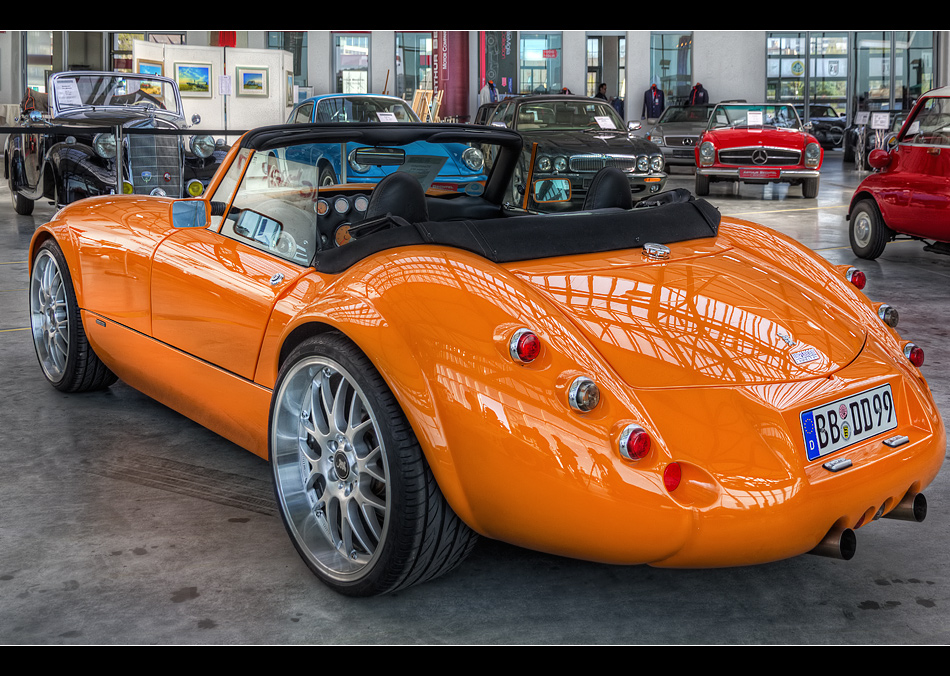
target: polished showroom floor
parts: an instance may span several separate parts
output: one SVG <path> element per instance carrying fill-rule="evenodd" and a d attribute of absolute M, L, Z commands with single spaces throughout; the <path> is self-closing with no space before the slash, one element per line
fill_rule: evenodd
<path fill-rule="evenodd" d="M 276 513 L 267 464 L 120 383 L 103 393 L 64 396 L 47 385 L 39 372 L 28 328 L 26 251 L 33 229 L 53 213 L 46 204 L 27 217 L 14 214 L 6 187 L 0 188 L 0 446 L 0 644 L 744 644 L 942 644 L 950 642 L 950 468 L 927 490 L 931 513 L 922 525 L 883 519 L 857 531 L 858 554 L 849 562 L 810 556 L 750 568 L 690 571 L 601 565 L 545 555 L 482 539 L 467 562 L 447 577 L 391 596 L 360 601 L 337 596 L 314 579 L 294 550 Z M 899 307 L 902 333 L 926 349 L 925 373 L 943 412 L 950 411 L 950 298 L 950 257 L 924 252 L 919 242 L 893 242 L 876 262 L 857 261 L 849 248 L 844 213 L 861 176 L 830 152 L 817 199 L 803 199 L 799 188 L 743 186 L 736 192 L 715 184 L 709 199 L 726 215 L 765 223 L 801 241 L 835 263 L 857 263 L 868 275 L 867 295 Z M 693 187 L 692 174 L 676 169 L 668 187 Z"/>

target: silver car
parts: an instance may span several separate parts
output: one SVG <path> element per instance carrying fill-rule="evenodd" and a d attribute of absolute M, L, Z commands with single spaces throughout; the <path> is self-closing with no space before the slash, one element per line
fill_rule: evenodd
<path fill-rule="evenodd" d="M 665 109 L 656 124 L 648 134 L 646 138 L 661 148 L 666 165 L 695 166 L 695 149 L 706 126 L 714 104 L 703 104 L 690 106 L 671 106 Z"/>

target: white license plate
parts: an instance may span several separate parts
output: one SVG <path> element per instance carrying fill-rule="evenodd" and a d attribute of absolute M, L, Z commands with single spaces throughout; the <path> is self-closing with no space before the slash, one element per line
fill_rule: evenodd
<path fill-rule="evenodd" d="M 897 415 L 890 385 L 884 385 L 803 412 L 800 417 L 808 460 L 814 460 L 867 439 L 898 427 Z"/>

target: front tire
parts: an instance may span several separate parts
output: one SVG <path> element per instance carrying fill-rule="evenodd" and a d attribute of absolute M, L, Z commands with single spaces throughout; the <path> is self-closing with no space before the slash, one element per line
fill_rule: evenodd
<path fill-rule="evenodd" d="M 698 196 L 708 196 L 710 189 L 710 180 L 708 176 L 702 175 L 697 173 L 695 177 L 695 194 Z"/>
<path fill-rule="evenodd" d="M 366 356 L 341 334 L 330 332 L 310 338 L 294 349 L 281 369 L 272 401 L 270 420 L 270 456 L 276 497 L 281 516 L 295 547 L 310 569 L 332 589 L 349 596 L 369 596 L 393 591 L 440 576 L 463 562 L 478 537 L 458 518 L 445 501 L 398 402 Z"/>
<path fill-rule="evenodd" d="M 893 236 L 893 232 L 885 224 L 876 203 L 871 199 L 860 200 L 852 211 L 849 226 L 849 238 L 853 252 L 860 258 L 874 260 L 882 254 L 887 243 Z"/>
<path fill-rule="evenodd" d="M 33 212 L 35 204 L 33 200 L 32 200 L 21 195 L 11 184 L 10 189 L 12 202 L 15 212 L 20 215 L 31 215 Z"/>
<path fill-rule="evenodd" d="M 65 392 L 80 392 L 103 389 L 114 383 L 118 379 L 100 360 L 87 341 L 67 264 L 61 250 L 54 240 L 47 240 L 38 248 L 31 267 L 29 298 L 32 334 L 37 356 L 45 377 L 56 388 Z"/>
<path fill-rule="evenodd" d="M 813 178 L 804 178 L 802 184 L 802 193 L 804 198 L 816 198 L 819 191 L 819 177 Z"/>

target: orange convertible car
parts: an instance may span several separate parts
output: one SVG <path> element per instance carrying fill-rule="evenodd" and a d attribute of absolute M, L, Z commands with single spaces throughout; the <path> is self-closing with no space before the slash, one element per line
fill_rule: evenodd
<path fill-rule="evenodd" d="M 294 545 L 310 568 L 333 589 L 356 596 L 390 592 L 443 574 L 463 561 L 479 534 L 542 551 L 604 562 L 672 567 L 728 566 L 770 561 L 814 551 L 848 559 L 855 551 L 855 531 L 880 516 L 922 520 L 927 506 L 922 491 L 936 475 L 945 454 L 945 431 L 919 367 L 924 353 L 895 332 L 896 311 L 863 296 L 861 273 L 829 264 L 792 240 L 755 224 L 722 218 L 714 207 L 684 191 L 659 194 L 632 207 L 625 177 L 615 168 L 598 173 L 582 211 L 545 215 L 538 205 L 571 197 L 564 181 L 529 181 L 531 200 L 515 207 L 501 202 L 523 145 L 517 133 L 491 126 L 379 124 L 269 126 L 249 133 L 232 150 L 203 199 L 103 195 L 71 204 L 38 229 L 31 245 L 30 302 L 35 350 L 46 379 L 63 391 L 89 390 L 122 380 L 271 462 L 278 506 Z M 426 144 L 471 144 L 489 158 L 484 181 L 463 193 L 427 191 L 445 153 L 417 151 Z M 388 175 L 377 184 L 318 185 L 319 148 L 328 143 L 350 143 L 349 169 L 382 166 Z"/>

